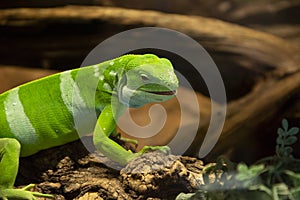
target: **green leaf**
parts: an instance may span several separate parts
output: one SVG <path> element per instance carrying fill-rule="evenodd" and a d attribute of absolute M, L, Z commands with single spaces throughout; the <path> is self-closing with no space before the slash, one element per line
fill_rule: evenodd
<path fill-rule="evenodd" d="M 287 138 L 286 138 L 284 142 L 285 145 L 290 145 L 294 144 L 297 140 L 297 137 L 295 136 L 291 136 Z"/>
<path fill-rule="evenodd" d="M 244 163 L 239 163 L 237 167 L 238 172 L 245 173 L 249 172 L 248 171 L 248 166 Z"/>
<path fill-rule="evenodd" d="M 282 122 L 282 126 L 285 131 L 288 131 L 288 121 L 285 119 L 283 119 Z"/>
<path fill-rule="evenodd" d="M 279 136 L 286 136 L 287 134 L 282 128 L 278 128 L 277 132 Z"/>
<path fill-rule="evenodd" d="M 253 174 L 259 175 L 265 168 L 266 167 L 262 164 L 258 164 L 260 165 L 252 165 L 249 169 L 249 171 Z"/>
<path fill-rule="evenodd" d="M 284 172 L 288 175 L 300 181 L 300 174 L 298 173 L 296 173 L 290 170 L 285 170 Z"/>
<path fill-rule="evenodd" d="M 282 138 L 283 137 L 277 137 L 276 142 L 278 145 L 284 145 L 285 143 Z"/>
<path fill-rule="evenodd" d="M 293 189 L 291 190 L 292 196 L 293 194 L 294 199 L 300 199 L 300 186 L 299 188 Z"/>
<path fill-rule="evenodd" d="M 272 188 L 274 192 L 275 190 L 277 194 L 284 196 L 288 196 L 290 193 L 288 186 L 284 183 L 277 183 L 279 184 L 274 184 Z"/>
<path fill-rule="evenodd" d="M 294 198 L 295 199 L 300 199 L 300 187 L 295 187 L 297 188 L 292 188 L 290 191 Z"/>
<path fill-rule="evenodd" d="M 293 152 L 293 148 L 289 146 L 288 146 L 284 148 L 285 153 L 289 155 Z"/>
<path fill-rule="evenodd" d="M 257 177 L 263 172 L 265 167 L 264 166 L 263 164 L 255 165 L 253 165 L 249 167 L 245 164 L 243 163 L 239 163 L 237 167 L 238 173 L 236 176 L 236 179 L 240 181 L 251 180 L 252 180 Z"/>
<path fill-rule="evenodd" d="M 298 173 L 296 173 L 290 170 L 285 170 L 284 173 L 288 175 L 291 179 L 293 183 L 294 186 L 299 186 L 300 184 L 300 174 Z"/>
<path fill-rule="evenodd" d="M 190 193 L 186 194 L 184 193 L 180 193 L 176 198 L 176 200 L 188 200 L 192 198 L 195 194 L 196 193 Z"/>
<path fill-rule="evenodd" d="M 250 186 L 249 189 L 252 190 L 259 190 L 264 192 L 270 196 L 271 198 L 272 194 L 272 190 L 266 186 L 262 184 L 257 184 L 259 185 Z"/>
<path fill-rule="evenodd" d="M 289 135 L 295 135 L 299 132 L 299 128 L 295 127 L 291 128 L 288 132 Z"/>

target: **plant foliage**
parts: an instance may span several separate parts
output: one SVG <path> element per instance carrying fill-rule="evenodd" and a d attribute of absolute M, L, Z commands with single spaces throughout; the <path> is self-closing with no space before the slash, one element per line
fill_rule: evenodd
<path fill-rule="evenodd" d="M 292 154 L 293 150 L 292 146 L 297 140 L 296 136 L 300 129 L 295 127 L 289 128 L 288 120 L 284 119 L 282 121 L 282 127 L 277 130 L 278 137 L 277 135 L 275 155 L 271 157 L 267 157 L 260 160 L 256 163 L 250 166 L 243 163 L 235 164 L 224 158 L 219 158 L 215 164 L 209 164 L 203 169 L 203 174 L 205 185 L 201 185 L 196 193 L 186 194 L 182 193 L 177 196 L 176 200 L 190 200 L 197 199 L 210 200 L 233 199 L 231 200 L 240 199 L 240 200 L 247 199 L 279 200 L 284 199 L 296 200 L 300 198 L 300 160 L 295 158 Z"/>

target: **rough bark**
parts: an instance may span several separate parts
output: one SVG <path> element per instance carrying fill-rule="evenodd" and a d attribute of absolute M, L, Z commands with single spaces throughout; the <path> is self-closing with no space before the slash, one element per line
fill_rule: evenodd
<path fill-rule="evenodd" d="M 106 165 L 112 166 L 113 163 L 105 158 L 100 153 L 94 154 L 89 153 L 79 140 L 63 146 L 57 147 L 46 151 L 42 151 L 37 154 L 27 158 L 21 159 L 17 185 L 25 185 L 31 182 L 38 183 L 34 189 L 41 192 L 55 194 L 57 199 L 61 200 L 68 199 L 78 199 L 82 200 L 95 199 L 148 199 L 152 198 L 159 199 L 173 199 L 181 192 L 192 192 L 197 188 L 197 184 L 203 184 L 203 178 L 201 172 L 203 168 L 203 163 L 199 160 L 187 157 L 180 157 L 172 155 L 166 155 L 159 152 L 148 153 L 131 161 L 126 167 L 119 171 Z M 86 137 L 85 141 L 92 142 L 90 137 Z"/>

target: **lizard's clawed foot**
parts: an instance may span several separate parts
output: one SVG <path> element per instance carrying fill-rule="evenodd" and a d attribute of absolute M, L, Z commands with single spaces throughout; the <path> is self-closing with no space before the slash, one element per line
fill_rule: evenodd
<path fill-rule="evenodd" d="M 170 153 L 170 148 L 167 146 L 144 146 L 139 152 L 135 153 L 134 153 L 130 156 L 128 158 L 127 163 L 131 160 L 142 155 L 143 154 L 147 152 L 154 151 L 160 151 L 165 154 L 166 154 L 166 155 Z"/>
<path fill-rule="evenodd" d="M 151 151 L 160 151 L 165 154 L 168 154 L 170 151 L 170 147 L 166 146 L 145 146 L 137 153 L 141 153 L 141 154 Z"/>
<path fill-rule="evenodd" d="M 117 135 L 112 137 L 114 137 L 118 140 L 119 140 L 126 143 L 130 143 L 136 146 L 138 145 L 138 141 L 137 140 L 124 137 L 121 136 L 121 132 L 120 134 L 119 132 L 114 135 Z"/>
<path fill-rule="evenodd" d="M 125 137 L 120 137 L 119 139 L 124 142 L 134 144 L 136 147 L 138 145 L 138 141 L 134 139 L 124 138 Z"/>
<path fill-rule="evenodd" d="M 0 189 L 0 200 L 1 198 L 4 200 L 13 200 L 17 199 L 24 200 L 36 200 L 36 197 L 41 197 L 54 199 L 54 196 L 49 194 L 43 194 L 38 192 L 34 192 L 28 191 L 35 186 L 33 185 L 35 184 L 29 184 L 29 185 L 21 189 Z"/>

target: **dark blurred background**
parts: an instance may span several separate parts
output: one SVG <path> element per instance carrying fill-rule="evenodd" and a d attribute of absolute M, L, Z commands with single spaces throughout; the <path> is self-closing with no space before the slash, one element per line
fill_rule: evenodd
<path fill-rule="evenodd" d="M 68 16 L 67 9 L 65 14 L 63 10 L 56 14 L 56 9 L 63 8 L 68 5 L 104 7 L 108 8 L 113 7 L 117 7 L 129 9 L 152 10 L 168 13 L 173 13 L 187 15 L 194 15 L 215 18 L 249 27 L 276 35 L 285 39 L 292 43 L 300 45 L 300 0 L 294 0 L 281 1 L 275 0 L 213 0 L 209 1 L 201 0 L 192 0 L 188 1 L 178 0 L 166 0 L 162 1 L 156 0 L 147 1 L 132 0 L 128 1 L 114 0 L 98 0 L 60 1 L 56 0 L 52 1 L 19 1 L 3 0 L 0 6 L 0 38 L 1 42 L 0 55 L 0 65 L 17 65 L 30 67 L 67 69 L 75 66 L 79 66 L 85 56 L 91 49 L 105 38 L 117 33 L 118 31 L 130 28 L 130 25 L 126 26 L 121 22 L 111 22 L 104 19 L 87 19 L 83 16 Z M 54 14 L 44 17 L 43 14 L 33 14 L 39 12 L 39 8 L 53 8 L 49 12 Z M 15 10 L 12 14 L 5 13 L 16 8 L 33 8 L 24 12 Z"/>

